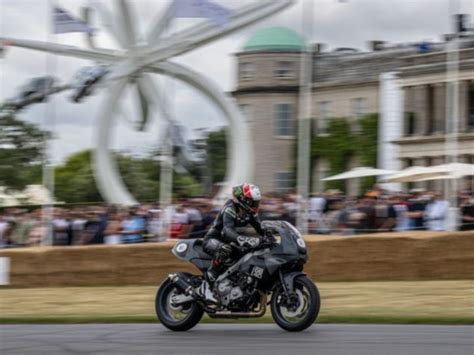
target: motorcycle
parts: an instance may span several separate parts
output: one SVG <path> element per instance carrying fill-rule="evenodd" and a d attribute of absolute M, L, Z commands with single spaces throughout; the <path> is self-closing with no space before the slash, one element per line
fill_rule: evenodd
<path fill-rule="evenodd" d="M 155 306 L 157 317 L 164 326 L 175 331 L 186 331 L 195 326 L 206 312 L 212 318 L 246 318 L 265 316 L 267 305 L 270 305 L 273 320 L 282 328 L 288 331 L 302 331 L 315 322 L 320 310 L 320 294 L 315 284 L 303 271 L 303 266 L 307 260 L 307 249 L 304 239 L 294 226 L 284 221 L 265 221 L 264 226 L 266 231 L 270 231 L 271 236 L 265 238 L 256 249 L 242 250 L 237 245 L 233 245 L 237 258 L 233 258 L 226 270 L 216 279 L 213 289 L 213 302 L 201 296 L 196 292 L 203 282 L 203 275 L 194 275 L 183 272 L 177 272 L 169 275 L 161 284 L 156 295 Z M 179 240 L 171 252 L 179 259 L 191 262 L 203 273 L 210 267 L 212 257 L 203 251 L 202 239 Z"/>

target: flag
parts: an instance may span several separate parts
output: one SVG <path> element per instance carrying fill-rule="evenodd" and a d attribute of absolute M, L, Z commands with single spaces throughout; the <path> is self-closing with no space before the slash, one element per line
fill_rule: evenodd
<path fill-rule="evenodd" d="M 53 32 L 57 34 L 73 32 L 85 32 L 90 33 L 95 31 L 95 29 L 91 27 L 83 20 L 75 17 L 65 10 L 59 7 L 55 6 L 53 9 Z"/>
<path fill-rule="evenodd" d="M 231 11 L 227 8 L 220 5 L 212 2 L 208 0 L 174 0 L 175 11 L 174 16 L 177 17 L 202 18 L 207 18 L 215 23 L 220 26 L 224 26 L 230 21 Z"/>

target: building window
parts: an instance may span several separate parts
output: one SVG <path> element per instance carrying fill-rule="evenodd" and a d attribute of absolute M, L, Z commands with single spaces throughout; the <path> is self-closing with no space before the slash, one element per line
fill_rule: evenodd
<path fill-rule="evenodd" d="M 359 119 L 367 113 L 367 99 L 365 98 L 354 98 L 356 99 L 352 99 L 352 117 Z"/>
<path fill-rule="evenodd" d="M 406 112 L 405 115 L 405 127 L 404 132 L 405 130 L 405 136 L 411 136 L 415 134 L 416 124 L 415 117 L 415 113 L 411 112 Z"/>
<path fill-rule="evenodd" d="M 292 106 L 291 104 L 278 104 L 274 106 L 274 135 L 279 136 L 293 136 L 294 134 L 295 123 Z"/>
<path fill-rule="evenodd" d="M 425 134 L 430 135 L 434 134 L 435 128 L 435 90 L 434 85 L 429 85 L 427 86 L 427 90 L 426 115 L 427 113 L 426 120 L 426 127 Z"/>
<path fill-rule="evenodd" d="M 253 63 L 245 62 L 241 62 L 239 65 L 239 78 L 242 79 L 250 79 L 254 77 L 254 67 Z"/>
<path fill-rule="evenodd" d="M 277 61 L 276 66 L 274 71 L 274 75 L 279 78 L 287 78 L 294 77 L 294 64 L 293 62 L 285 61 Z"/>
<path fill-rule="evenodd" d="M 295 181 L 294 173 L 288 172 L 278 172 L 274 174 L 275 178 L 275 184 L 274 184 L 276 192 L 286 192 L 292 188 L 294 187 L 294 179 Z"/>
<path fill-rule="evenodd" d="M 322 101 L 324 102 L 319 102 L 319 116 L 317 120 L 317 128 L 318 134 L 322 134 L 327 133 L 328 123 L 329 125 L 329 119 L 331 115 L 331 102 L 329 101 Z"/>
<path fill-rule="evenodd" d="M 467 120 L 468 118 L 467 126 L 467 130 L 469 131 L 473 131 L 474 129 L 474 83 L 471 82 L 469 86 L 468 99 L 468 115 Z"/>

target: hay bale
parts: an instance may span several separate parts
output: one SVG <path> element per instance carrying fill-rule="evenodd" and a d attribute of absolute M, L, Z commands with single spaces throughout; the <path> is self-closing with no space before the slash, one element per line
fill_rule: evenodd
<path fill-rule="evenodd" d="M 309 253 L 309 260 L 304 269 L 315 281 L 366 281 L 474 279 L 474 234 L 470 232 L 440 233 L 419 232 L 415 233 L 394 233 L 363 235 L 346 237 L 336 236 L 306 236 Z M 11 285 L 19 287 L 75 286 L 98 285 L 102 286 L 125 285 L 158 285 L 169 273 L 177 271 L 198 272 L 194 265 L 177 260 L 170 251 L 175 242 L 131 245 L 55 247 L 12 249 L 0 250 L 0 256 L 7 256 L 11 258 Z"/>

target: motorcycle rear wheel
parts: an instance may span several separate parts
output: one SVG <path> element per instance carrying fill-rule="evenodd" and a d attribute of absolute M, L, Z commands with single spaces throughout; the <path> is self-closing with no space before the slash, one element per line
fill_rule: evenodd
<path fill-rule="evenodd" d="M 315 321 L 319 313 L 320 307 L 320 297 L 318 289 L 312 280 L 305 276 L 299 276 L 294 281 L 294 291 L 292 297 L 294 296 L 297 307 L 294 309 L 289 307 L 285 301 L 286 297 L 284 290 L 281 284 L 277 286 L 275 291 L 272 296 L 271 303 L 271 310 L 272 316 L 277 325 L 288 331 L 301 331 L 312 325 Z"/>
<path fill-rule="evenodd" d="M 185 331 L 194 327 L 202 318 L 204 311 L 200 305 L 195 302 L 191 302 L 181 306 L 174 306 L 171 301 L 172 296 L 183 293 L 168 279 L 160 285 L 156 296 L 155 305 L 156 314 L 158 318 L 163 325 L 169 329 L 175 331 Z"/>

